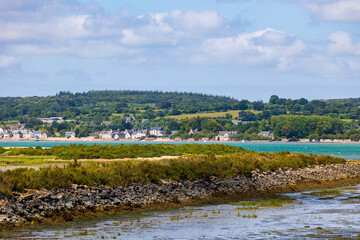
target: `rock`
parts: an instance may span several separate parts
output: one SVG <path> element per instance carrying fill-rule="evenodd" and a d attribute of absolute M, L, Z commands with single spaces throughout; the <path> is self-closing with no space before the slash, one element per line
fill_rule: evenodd
<path fill-rule="evenodd" d="M 73 204 L 71 202 L 67 202 L 66 204 L 65 202 L 65 207 L 70 210 L 73 210 L 74 208 Z"/>

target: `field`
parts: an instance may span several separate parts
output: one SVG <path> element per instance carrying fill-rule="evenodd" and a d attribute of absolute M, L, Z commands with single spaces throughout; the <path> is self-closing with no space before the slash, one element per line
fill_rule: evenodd
<path fill-rule="evenodd" d="M 228 114 L 232 115 L 232 118 L 238 117 L 238 115 L 241 110 L 229 110 L 231 111 L 221 112 L 216 112 L 204 113 L 186 114 L 179 115 L 173 116 L 167 116 L 164 118 L 171 118 L 175 119 L 180 120 L 188 118 L 204 117 L 213 118 L 221 117 L 225 117 L 226 114 Z M 250 111 L 256 113 L 259 111 Z"/>

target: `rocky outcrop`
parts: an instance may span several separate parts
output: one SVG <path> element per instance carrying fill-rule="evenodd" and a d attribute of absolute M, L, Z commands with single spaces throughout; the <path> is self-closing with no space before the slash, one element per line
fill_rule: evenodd
<path fill-rule="evenodd" d="M 143 185 L 136 184 L 126 187 L 115 187 L 103 186 L 93 187 L 73 185 L 69 188 L 49 190 L 29 190 L 19 193 L 14 191 L 11 196 L 0 196 L 0 225 L 2 229 L 26 225 L 35 222 L 39 223 L 46 222 L 60 216 L 66 221 L 71 221 L 76 213 L 83 212 L 95 211 L 105 207 L 116 209 L 120 209 L 126 207 L 132 208 L 149 206 L 153 204 L 165 204 L 171 202 L 185 203 L 194 199 L 202 199 L 211 197 L 221 193 L 247 193 L 257 191 L 270 191 L 273 189 L 283 189 L 307 182 L 318 182 L 333 181 L 350 178 L 360 177 L 360 164 L 349 163 L 334 165 L 320 166 L 295 170 L 289 169 L 281 169 L 274 172 L 269 172 L 253 171 L 251 177 L 246 177 L 240 176 L 227 179 L 212 178 L 205 180 L 188 181 L 184 180 L 174 181 L 168 180 L 164 180 L 159 183 L 155 183 Z"/>

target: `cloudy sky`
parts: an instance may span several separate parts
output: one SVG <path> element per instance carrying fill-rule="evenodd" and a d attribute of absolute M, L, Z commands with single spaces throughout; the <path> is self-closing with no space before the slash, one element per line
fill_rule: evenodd
<path fill-rule="evenodd" d="M 267 101 L 272 94 L 293 98 L 305 97 L 310 99 L 360 97 L 360 0 L 170 0 L 36 0 L 0 0 L 0 96 L 41 96 L 52 95 L 61 90 L 79 92 L 95 89 L 132 89 L 199 92 L 230 96 L 240 99 L 261 100 Z"/>

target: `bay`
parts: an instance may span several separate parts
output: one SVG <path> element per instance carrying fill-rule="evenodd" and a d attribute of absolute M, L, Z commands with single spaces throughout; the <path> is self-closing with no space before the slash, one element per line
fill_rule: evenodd
<path fill-rule="evenodd" d="M 268 142 L 264 143 L 252 142 L 223 142 L 214 144 L 222 144 L 240 147 L 258 152 L 273 152 L 288 151 L 292 152 L 308 154 L 327 155 L 348 159 L 355 160 L 360 160 L 360 144 L 356 143 L 288 143 Z M 97 144 L 108 145 L 131 144 L 161 144 L 158 142 L 68 142 L 32 141 L 0 141 L 0 147 L 33 147 L 38 146 L 45 147 L 49 147 L 61 145 L 80 144 L 90 145 Z M 185 142 L 163 142 L 163 144 L 185 144 Z M 212 144 L 210 143 L 199 143 L 202 144 Z"/>

